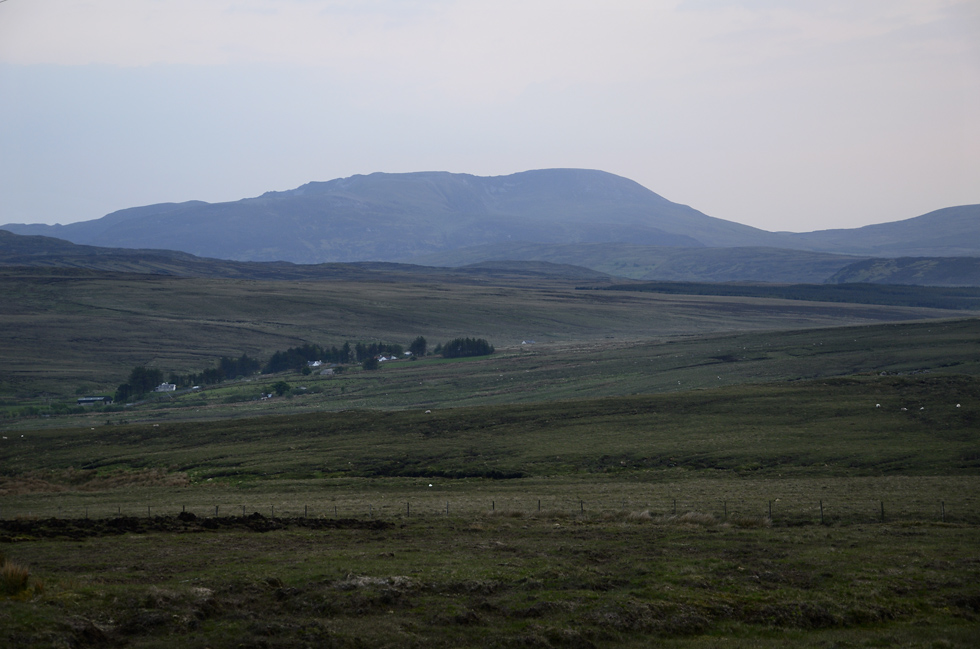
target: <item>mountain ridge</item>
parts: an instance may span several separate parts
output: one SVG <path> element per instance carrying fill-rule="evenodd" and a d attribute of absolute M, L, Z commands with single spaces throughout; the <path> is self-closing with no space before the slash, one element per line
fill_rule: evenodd
<path fill-rule="evenodd" d="M 305 264 L 364 261 L 404 262 L 481 246 L 528 244 L 559 246 L 614 243 L 682 249 L 713 248 L 779 248 L 864 257 L 945 256 L 980 256 L 980 205 L 952 206 L 907 220 L 846 230 L 827 230 L 808 233 L 770 232 L 709 216 L 689 206 L 674 203 L 634 181 L 602 171 L 582 169 L 542 169 L 501 176 L 479 176 L 446 172 L 376 173 L 307 183 L 296 188 L 223 203 L 191 201 L 127 208 L 94 220 L 63 225 L 9 224 L 0 227 L 16 234 L 54 236 L 74 243 L 106 247 L 180 250 L 201 257 L 242 261 L 283 261 Z"/>

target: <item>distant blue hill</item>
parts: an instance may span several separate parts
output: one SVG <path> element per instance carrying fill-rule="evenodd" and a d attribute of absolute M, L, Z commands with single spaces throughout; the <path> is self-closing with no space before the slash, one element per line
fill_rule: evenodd
<path fill-rule="evenodd" d="M 228 203 L 170 203 L 121 210 L 100 219 L 66 225 L 6 225 L 2 228 L 18 234 L 51 236 L 80 244 L 130 248 L 162 248 L 222 259 L 308 263 L 373 260 L 392 261 L 468 246 L 523 241 L 555 244 L 628 241 L 636 244 L 678 247 L 744 245 L 773 235 L 750 227 L 710 217 L 691 208 L 671 202 L 628 179 L 599 171 L 554 169 L 491 177 L 435 172 L 367 175 L 307 184 L 296 189 Z"/>
<path fill-rule="evenodd" d="M 766 255 L 775 258 L 774 248 L 849 255 L 851 260 L 806 258 L 829 275 L 856 258 L 914 256 L 980 256 L 980 204 L 949 208 L 912 219 L 855 229 L 796 234 L 774 233 L 719 219 L 670 201 L 628 179 L 600 171 L 573 169 L 549 169 L 492 177 L 436 172 L 393 174 L 379 173 L 307 184 L 295 189 L 232 202 L 210 204 L 198 201 L 152 205 L 121 210 L 96 220 L 56 226 L 11 224 L 0 227 L 20 235 L 40 235 L 101 247 L 178 250 L 202 257 L 244 261 L 286 261 L 305 264 L 332 262 L 424 260 L 435 265 L 443 254 L 454 259 L 445 265 L 461 265 L 460 249 L 498 249 L 493 258 L 531 246 L 580 246 L 584 244 L 612 244 L 690 250 L 690 254 L 673 259 L 673 269 L 663 265 L 660 271 L 686 277 L 701 264 L 697 248 L 742 248 L 741 261 L 732 258 L 733 266 L 751 264 L 754 277 L 766 277 Z M 609 246 L 609 258 L 587 264 L 568 253 L 560 261 L 608 271 L 616 265 L 616 246 Z M 757 249 L 762 258 L 746 259 L 745 249 Z M 710 264 L 729 263 L 715 254 Z M 779 253 L 779 264 L 786 267 L 788 256 Z M 715 279 L 729 275 L 716 271 Z"/>

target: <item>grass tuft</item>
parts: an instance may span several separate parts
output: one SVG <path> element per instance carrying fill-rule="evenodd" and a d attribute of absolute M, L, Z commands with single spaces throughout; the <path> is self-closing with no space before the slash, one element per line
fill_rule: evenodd
<path fill-rule="evenodd" d="M 28 590 L 29 585 L 30 573 L 27 568 L 1 558 L 2 564 L 0 567 L 0 594 L 10 596 L 17 595 Z"/>

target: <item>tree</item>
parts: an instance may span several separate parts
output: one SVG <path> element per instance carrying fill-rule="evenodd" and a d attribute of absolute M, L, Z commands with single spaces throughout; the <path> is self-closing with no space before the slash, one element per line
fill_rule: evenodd
<path fill-rule="evenodd" d="M 278 381 L 272 385 L 271 389 L 275 392 L 277 396 L 281 396 L 285 394 L 291 390 L 291 386 L 287 382 L 283 381 Z"/>
<path fill-rule="evenodd" d="M 158 369 L 148 368 L 144 366 L 136 366 L 131 372 L 127 383 L 130 389 L 129 394 L 134 396 L 150 392 L 163 382 L 163 375 L 162 371 Z"/>
<path fill-rule="evenodd" d="M 362 365 L 363 369 L 368 370 L 375 370 L 379 369 L 379 362 L 377 358 L 372 356 L 368 358 L 364 361 Z"/>
<path fill-rule="evenodd" d="M 426 339 L 422 336 L 418 336 L 409 346 L 409 351 L 416 357 L 422 357 L 426 355 L 427 345 Z"/>
<path fill-rule="evenodd" d="M 449 342 L 442 346 L 442 356 L 445 358 L 453 358 L 488 355 L 493 354 L 495 350 L 486 339 L 458 338 Z"/>
<path fill-rule="evenodd" d="M 114 401 L 119 402 L 124 402 L 129 399 L 132 394 L 132 388 L 129 383 L 124 383 L 119 385 L 115 393 L 114 397 Z"/>

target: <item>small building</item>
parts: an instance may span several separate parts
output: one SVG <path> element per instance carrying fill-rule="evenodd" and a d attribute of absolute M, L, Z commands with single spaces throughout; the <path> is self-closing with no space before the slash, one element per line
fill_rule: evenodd
<path fill-rule="evenodd" d="M 110 396 L 90 396 L 86 397 L 77 398 L 77 405 L 85 406 L 88 405 L 108 405 L 113 403 L 113 398 Z"/>
<path fill-rule="evenodd" d="M 162 383 L 153 390 L 156 392 L 171 392 L 176 391 L 176 384 L 168 383 Z"/>

